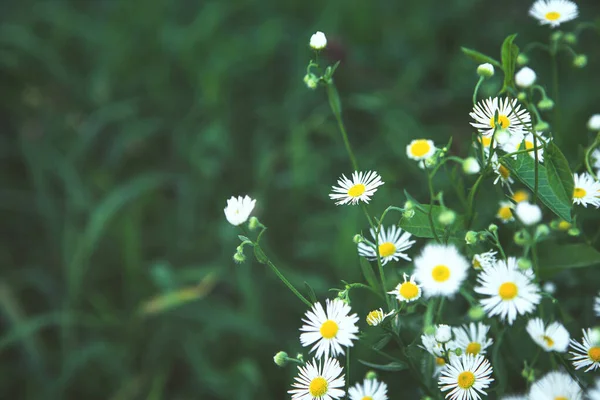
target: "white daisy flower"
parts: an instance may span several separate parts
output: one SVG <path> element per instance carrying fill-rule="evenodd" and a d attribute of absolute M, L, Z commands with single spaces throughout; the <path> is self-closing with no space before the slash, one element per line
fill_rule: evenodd
<path fill-rule="evenodd" d="M 531 116 L 525 109 L 521 109 L 521 105 L 514 99 L 505 98 L 501 99 L 496 97 L 483 100 L 477 103 L 470 115 L 475 121 L 470 123 L 484 136 L 490 136 L 494 133 L 495 127 L 495 114 L 498 113 L 498 118 L 499 128 L 509 131 L 509 135 L 520 134 L 524 131 L 526 125 L 531 124 Z"/>
<path fill-rule="evenodd" d="M 349 388 L 348 392 L 350 400 L 388 400 L 387 391 L 387 385 L 383 382 L 381 382 L 375 379 L 364 379 L 363 384 L 357 383 L 353 388 Z"/>
<path fill-rule="evenodd" d="M 587 399 L 590 400 L 600 400 L 600 379 L 597 379 L 596 382 L 595 387 L 594 387 L 587 392 Z"/>
<path fill-rule="evenodd" d="M 553 294 L 556 292 L 556 286 L 553 282 L 549 281 L 548 281 L 543 284 L 543 291 L 547 293 L 552 295 Z"/>
<path fill-rule="evenodd" d="M 577 382 L 575 381 L 565 372 L 554 371 L 547 374 L 534 383 L 531 388 L 529 394 L 529 399 L 536 400 L 554 400 L 558 399 L 573 400 L 582 400 L 582 392 Z"/>
<path fill-rule="evenodd" d="M 574 19 L 578 16 L 578 8 L 576 4 L 567 0 L 537 0 L 532 6 L 529 11 L 529 15 L 537 19 L 541 25 L 549 24 L 552 28 L 558 27 L 562 23 L 570 21 Z"/>
<path fill-rule="evenodd" d="M 411 258 L 405 253 L 415 242 L 414 240 L 410 240 L 411 234 L 394 225 L 392 225 L 387 229 L 382 225 L 377 243 L 379 243 L 378 250 L 383 265 L 384 265 L 391 261 L 397 261 L 401 258 L 411 262 Z M 360 242 L 358 245 L 358 254 L 372 261 L 377 260 L 377 255 L 373 246 L 364 242 Z M 376 231 L 370 228 L 370 232 L 374 240 L 376 237 Z"/>
<path fill-rule="evenodd" d="M 403 275 L 404 282 L 398 284 L 394 290 L 387 293 L 397 296 L 395 297 L 400 301 L 410 302 L 420 299 L 422 291 L 420 286 L 415 281 L 414 275 L 411 275 L 409 280 L 407 281 L 408 276 L 405 272 Z"/>
<path fill-rule="evenodd" d="M 292 385 L 293 389 L 287 392 L 292 395 L 292 400 L 333 400 L 342 398 L 345 394 L 344 388 L 345 382 L 342 368 L 336 359 L 326 357 L 321 360 L 313 360 L 304 366 L 298 366 L 298 375 Z"/>
<path fill-rule="evenodd" d="M 588 122 L 587 126 L 589 130 L 596 131 L 600 130 L 600 114 L 595 114 L 593 115 L 592 115 L 588 121 Z"/>
<path fill-rule="evenodd" d="M 580 369 L 586 367 L 585 372 L 592 370 L 593 371 L 600 367 L 600 343 L 593 343 L 589 336 L 593 334 L 590 328 L 583 330 L 582 344 L 572 339 L 570 341 L 570 346 L 573 351 L 568 352 L 573 356 L 572 360 L 575 369 Z"/>
<path fill-rule="evenodd" d="M 494 185 L 500 182 L 503 187 L 507 187 L 511 193 L 512 192 L 511 185 L 515 182 L 511 175 L 510 170 L 500 163 L 497 158 L 497 154 L 493 154 L 492 159 L 492 167 L 496 176 L 494 181 Z"/>
<path fill-rule="evenodd" d="M 468 325 L 463 325 L 460 327 L 453 328 L 453 332 L 455 337 L 455 345 L 459 348 L 466 354 L 476 355 L 481 354 L 485 354 L 488 347 L 492 345 L 493 340 L 487 338 L 490 327 L 480 322 L 476 323 L 472 322 Z"/>
<path fill-rule="evenodd" d="M 306 325 L 302 326 L 301 331 L 305 332 L 300 335 L 300 339 L 302 346 L 306 347 L 315 343 L 310 352 L 317 350 L 315 356 L 318 360 L 323 356 L 336 356 L 340 354 L 344 354 L 344 350 L 342 346 L 349 347 L 353 346 L 352 340 L 357 340 L 358 327 L 355 325 L 359 318 L 356 314 L 347 315 L 351 312 L 351 307 L 340 299 L 337 298 L 333 300 L 326 299 L 326 313 L 320 303 L 315 303 L 310 311 L 306 311 L 306 319 L 303 319 Z"/>
<path fill-rule="evenodd" d="M 520 202 L 529 200 L 530 196 L 528 191 L 521 189 L 515 191 L 511 197 L 515 202 L 516 203 L 520 203 Z"/>
<path fill-rule="evenodd" d="M 452 340 L 452 330 L 450 326 L 445 324 L 440 324 L 438 325 L 437 325 L 434 337 L 435 337 L 436 341 L 443 344 L 447 343 Z"/>
<path fill-rule="evenodd" d="M 530 67 L 524 67 L 518 71 L 515 75 L 515 81 L 516 85 L 522 88 L 528 88 L 534 84 L 536 80 L 536 73 Z"/>
<path fill-rule="evenodd" d="M 580 174 L 574 173 L 574 182 L 573 203 L 587 207 L 588 203 L 598 208 L 600 207 L 600 182 L 595 180 L 590 174 L 584 172 Z"/>
<path fill-rule="evenodd" d="M 511 326 L 518 314 L 523 315 L 534 311 L 541 298 L 537 285 L 532 282 L 533 275 L 529 276 L 515 268 L 516 260 L 514 257 L 510 257 L 508 263 L 503 260 L 499 260 L 495 265 L 488 268 L 479 273 L 477 280 L 480 286 L 474 287 L 474 291 L 487 297 L 479 301 L 489 317 L 490 316 L 498 315 L 501 320 L 507 321 Z"/>
<path fill-rule="evenodd" d="M 486 252 L 474 255 L 472 261 L 472 265 L 474 269 L 484 269 L 496 263 L 496 258 L 495 256 L 498 252 L 490 250 Z M 511 215 L 512 218 L 512 214 Z"/>
<path fill-rule="evenodd" d="M 423 346 L 420 346 L 433 356 L 437 358 L 443 358 L 449 350 L 457 348 L 453 340 L 446 343 L 442 343 L 438 342 L 433 334 L 422 334 L 421 339 Z M 435 362 L 438 364 L 443 364 L 439 359 Z"/>
<path fill-rule="evenodd" d="M 384 184 L 379 175 L 375 171 L 361 172 L 354 171 L 352 175 L 352 180 L 348 179 L 343 174 L 337 183 L 340 186 L 332 186 L 333 193 L 329 194 L 329 197 L 334 200 L 337 200 L 336 205 L 352 204 L 355 205 L 360 201 L 367 203 L 369 202 L 371 196 L 376 192 L 378 187 Z"/>
<path fill-rule="evenodd" d="M 513 211 L 514 207 L 513 203 L 512 203 L 508 201 L 500 201 L 498 210 L 496 216 L 499 219 L 504 223 L 508 223 L 509 222 L 514 221 Z"/>
<path fill-rule="evenodd" d="M 415 269 L 414 273 L 417 281 L 421 284 L 426 297 L 441 296 L 452 297 L 459 289 L 466 277 L 469 264 L 466 258 L 460 254 L 454 245 L 428 244 L 423 248 L 421 253 L 414 261 Z"/>
<path fill-rule="evenodd" d="M 451 391 L 444 396 L 452 400 L 467 400 L 480 399 L 479 394 L 488 395 L 485 391 L 494 379 L 491 376 L 493 370 L 488 360 L 480 355 L 475 356 L 468 354 L 464 354 L 450 360 L 450 362 L 442 372 L 438 382 L 442 392 Z"/>
<path fill-rule="evenodd" d="M 506 153 L 512 153 L 521 150 L 529 150 L 535 148 L 534 141 L 534 136 L 532 133 L 528 133 L 523 136 L 517 135 L 512 136 L 506 144 L 501 147 Z M 542 132 L 536 132 L 538 137 L 537 145 L 538 160 L 541 164 L 544 160 L 544 146 L 548 144 L 552 139 L 549 137 L 545 137 Z M 533 150 L 526 153 L 533 159 L 535 160 L 535 151 Z M 511 158 L 516 159 L 518 155 L 514 153 Z"/>
<path fill-rule="evenodd" d="M 394 313 L 394 311 L 392 311 L 387 314 L 384 313 L 382 308 L 378 309 L 370 312 L 369 313 L 366 318 L 366 321 L 368 325 L 372 326 L 376 326 L 383 322 L 386 318 Z"/>
<path fill-rule="evenodd" d="M 247 221 L 247 220 L 255 205 L 256 201 L 252 199 L 247 195 L 242 198 L 241 196 L 235 197 L 231 197 L 227 202 L 227 206 L 224 211 L 226 218 L 231 225 L 237 226 Z"/>
<path fill-rule="evenodd" d="M 425 139 L 418 139 L 412 141 L 406 148 L 407 155 L 409 158 L 417 161 L 424 160 L 430 157 L 435 153 L 436 149 L 433 141 Z"/>
<path fill-rule="evenodd" d="M 311 48 L 315 49 L 316 50 L 320 50 L 325 48 L 327 44 L 327 40 L 325 35 L 322 31 L 317 31 L 316 33 L 311 36 L 309 44 Z"/>
<path fill-rule="evenodd" d="M 600 293 L 594 300 L 594 310 L 596 314 L 596 316 L 600 317 Z"/>
<path fill-rule="evenodd" d="M 529 226 L 534 225 L 538 223 L 542 220 L 542 213 L 541 209 L 538 205 L 525 202 L 521 202 L 516 205 L 515 209 L 515 213 L 519 219 L 524 225 Z"/>
<path fill-rule="evenodd" d="M 566 352 L 569 344 L 570 335 L 564 326 L 558 322 L 553 322 L 546 327 L 542 319 L 538 318 L 529 320 L 526 329 L 532 340 L 547 352 L 555 351 L 558 352 Z"/>

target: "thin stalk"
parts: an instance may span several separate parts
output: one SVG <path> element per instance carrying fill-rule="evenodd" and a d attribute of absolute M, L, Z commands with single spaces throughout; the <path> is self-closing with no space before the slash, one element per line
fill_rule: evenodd
<path fill-rule="evenodd" d="M 433 217 L 432 213 L 434 204 L 434 198 L 435 198 L 432 179 L 432 175 L 429 170 L 427 170 L 428 184 L 430 196 L 430 205 L 428 213 L 428 217 L 431 229 L 434 237 L 437 243 L 441 243 L 441 241 L 438 235 L 434 224 Z"/>
<path fill-rule="evenodd" d="M 535 204 L 537 200 L 539 183 L 539 152 L 535 150 L 534 154 L 535 158 L 534 169 L 534 184 L 533 203 Z M 534 148 L 537 148 L 537 135 L 533 135 L 533 140 Z"/>
<path fill-rule="evenodd" d="M 346 348 L 346 368 L 345 373 L 346 377 L 349 377 L 350 375 L 350 348 L 348 345 Z M 350 379 L 346 379 L 345 388 L 345 392 L 348 393 Z"/>
<path fill-rule="evenodd" d="M 284 276 L 272 262 L 267 258 L 266 263 L 283 283 L 303 302 L 310 308 L 314 305 L 300 293 Z"/>
<path fill-rule="evenodd" d="M 382 286 L 383 294 L 386 301 L 387 306 L 390 307 L 390 299 L 387 295 L 386 288 L 386 280 L 382 262 L 381 261 L 381 257 L 379 251 L 379 235 L 381 227 L 381 220 L 376 228 L 374 224 L 373 225 L 373 220 L 369 214 L 365 204 L 362 204 L 362 208 L 369 222 L 371 229 L 376 233 L 375 238 L 375 251 L 377 255 L 377 259 L 378 269 Z"/>
<path fill-rule="evenodd" d="M 353 167 L 355 171 L 359 170 L 357 161 L 352 150 L 344 124 L 342 119 L 341 112 L 339 105 L 339 96 L 336 88 L 333 82 L 327 83 L 327 93 L 330 107 L 337 121 L 338 125 L 340 131 L 348 154 Z"/>
<path fill-rule="evenodd" d="M 477 100 L 477 94 L 480 86 L 485 79 L 485 77 L 481 76 L 480 77 L 474 89 L 473 95 L 472 98 L 473 104 L 475 107 Z"/>

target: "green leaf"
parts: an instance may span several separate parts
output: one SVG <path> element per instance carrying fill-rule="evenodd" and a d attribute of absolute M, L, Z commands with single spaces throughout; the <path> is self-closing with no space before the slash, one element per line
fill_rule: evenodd
<path fill-rule="evenodd" d="M 461 48 L 462 52 L 469 57 L 475 61 L 479 63 L 489 63 L 495 66 L 495 67 L 502 68 L 502 65 L 496 60 L 492 58 L 477 51 L 468 48 L 462 47 Z"/>
<path fill-rule="evenodd" d="M 589 245 L 584 243 L 578 243 L 576 244 L 557 245 L 555 244 L 547 244 L 539 248 L 540 259 L 539 261 L 541 276 L 547 276 L 565 269 L 589 267 L 600 264 L 600 253 L 596 249 Z"/>
<path fill-rule="evenodd" d="M 249 238 L 245 236 L 241 235 L 238 235 L 238 237 L 242 242 L 247 241 L 251 242 Z"/>
<path fill-rule="evenodd" d="M 508 88 L 514 87 L 514 76 L 516 61 L 519 51 L 519 49 L 513 42 L 517 35 L 518 34 L 514 34 L 507 37 L 504 41 L 502 46 L 501 51 L 502 68 L 504 72 L 504 83 L 501 92 L 505 92 Z"/>
<path fill-rule="evenodd" d="M 392 333 L 386 333 L 375 343 L 373 344 L 372 348 L 376 350 L 381 351 L 390 341 L 392 337 Z"/>
<path fill-rule="evenodd" d="M 313 303 L 318 303 L 317 298 L 314 291 L 310 285 L 305 281 L 304 284 L 307 291 L 308 296 L 309 300 Z"/>
<path fill-rule="evenodd" d="M 571 222 L 571 211 L 572 205 L 571 201 L 567 201 L 563 198 L 557 196 L 553 189 L 551 188 L 546 169 L 543 165 L 538 164 L 538 196 L 543 203 L 558 216 L 567 222 Z M 510 173 L 534 192 L 535 185 L 535 162 L 528 154 L 519 154 L 516 160 L 509 158 L 501 160 L 502 165 L 509 169 Z"/>
<path fill-rule="evenodd" d="M 564 203 L 572 204 L 572 198 L 574 187 L 574 183 L 573 174 L 570 169 L 568 162 L 561 150 L 551 141 L 547 146 L 544 153 L 544 164 L 546 168 L 549 182 L 551 188 L 557 196 L 562 199 Z"/>
<path fill-rule="evenodd" d="M 332 111 L 336 116 L 341 115 L 342 111 L 342 107 L 338 92 L 334 84 L 332 82 L 331 84 L 327 84 L 326 88 L 328 96 L 328 98 Z"/>
<path fill-rule="evenodd" d="M 374 291 L 378 292 L 380 291 L 380 287 L 376 276 L 371 265 L 364 257 L 360 257 L 360 266 L 364 277 L 366 281 L 369 285 Z"/>
<path fill-rule="evenodd" d="M 409 219 L 405 217 L 400 220 L 399 226 L 406 231 L 417 237 L 424 238 L 433 238 L 434 236 L 429 219 L 428 215 L 430 207 L 429 205 L 421 205 L 422 209 L 419 208 L 415 208 L 415 213 L 413 217 Z M 433 224 L 438 235 L 442 235 L 443 227 L 439 224 L 438 219 L 439 216 L 442 211 L 442 207 L 438 206 L 433 206 L 432 213 Z"/>
<path fill-rule="evenodd" d="M 363 360 L 359 360 L 360 363 L 368 367 L 384 371 L 393 371 L 391 372 L 399 371 L 403 370 L 407 368 L 406 364 L 398 361 L 394 362 L 391 362 L 387 364 L 376 364 L 368 362 Z"/>

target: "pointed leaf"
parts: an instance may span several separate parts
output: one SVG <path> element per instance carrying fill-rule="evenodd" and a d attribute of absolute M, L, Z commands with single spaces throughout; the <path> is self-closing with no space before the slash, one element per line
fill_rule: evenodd
<path fill-rule="evenodd" d="M 574 244 L 568 244 L 562 245 L 550 244 L 540 247 L 539 251 L 540 255 L 540 259 L 539 263 L 542 276 L 547 276 L 565 269 L 588 267 L 600 264 L 600 253 L 596 249 L 589 245 L 584 243 L 578 243 Z"/>
<path fill-rule="evenodd" d="M 504 82 L 503 87 L 501 92 L 503 92 L 510 88 L 514 87 L 514 76 L 516 61 L 519 51 L 519 49 L 513 42 L 517 35 L 518 34 L 514 34 L 507 37 L 504 41 L 501 50 L 502 68 L 504 72 Z"/>
<path fill-rule="evenodd" d="M 394 372 L 403 370 L 407 368 L 407 364 L 397 361 L 386 364 L 376 364 L 368 362 L 363 360 L 359 360 L 360 363 L 368 367 L 379 370 L 385 371 L 389 371 Z"/>
<path fill-rule="evenodd" d="M 573 174 L 570 169 L 568 162 L 564 155 L 561 151 L 554 143 L 550 142 L 547 146 L 544 155 L 544 163 L 547 171 L 548 179 L 550 186 L 556 195 L 566 203 L 572 204 L 572 198 L 574 187 L 574 183 Z"/>
<path fill-rule="evenodd" d="M 310 285 L 305 281 L 304 284 L 307 291 L 308 297 L 309 299 L 313 304 L 318 302 L 314 291 Z"/>
<path fill-rule="evenodd" d="M 360 266 L 364 277 L 366 281 L 369 285 L 374 291 L 378 292 L 380 291 L 380 287 L 376 276 L 371 265 L 364 257 L 360 257 Z"/>
<path fill-rule="evenodd" d="M 477 51 L 468 48 L 462 47 L 461 48 L 462 52 L 469 57 L 475 61 L 479 63 L 489 63 L 495 66 L 495 67 L 502 68 L 502 65 L 496 60 L 492 58 Z"/>

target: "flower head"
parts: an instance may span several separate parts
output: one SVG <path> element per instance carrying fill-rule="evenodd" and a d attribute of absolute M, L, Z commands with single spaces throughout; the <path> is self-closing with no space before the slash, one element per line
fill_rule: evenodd
<path fill-rule="evenodd" d="M 514 182 L 514 179 L 512 178 L 510 170 L 498 161 L 496 154 L 494 152 L 492 159 L 492 166 L 496 177 L 494 181 L 494 185 L 500 182 L 503 187 L 506 186 L 511 192 L 511 186 Z"/>
<path fill-rule="evenodd" d="M 575 19 L 578 15 L 578 9 L 576 4 L 567 0 L 537 0 L 532 6 L 529 11 L 529 15 L 537 19 L 542 25 L 546 24 L 554 28 L 565 22 Z"/>
<path fill-rule="evenodd" d="M 474 255 L 472 260 L 472 264 L 474 269 L 484 269 L 496 263 L 496 256 L 497 252 L 490 250 L 490 251 Z"/>
<path fill-rule="evenodd" d="M 575 400 L 582 400 L 582 394 L 578 384 L 567 373 L 556 371 L 554 371 L 547 374 L 532 385 L 529 394 L 529 399 L 542 400 L 554 400 L 558 399 Z"/>
<path fill-rule="evenodd" d="M 491 376 L 493 370 L 488 360 L 480 355 L 474 356 L 470 354 L 464 354 L 459 357 L 454 357 L 442 372 L 438 382 L 441 390 L 445 392 L 450 390 L 445 397 L 454 400 L 467 400 L 480 399 L 479 394 L 487 395 L 485 391 L 494 379 Z"/>
<path fill-rule="evenodd" d="M 595 180 L 589 173 L 582 173 L 580 174 L 574 173 L 574 180 L 573 203 L 586 207 L 589 203 L 599 209 L 600 206 L 600 182 Z"/>
<path fill-rule="evenodd" d="M 372 400 L 388 400 L 387 391 L 387 385 L 383 382 L 381 382 L 375 379 L 364 379 L 362 386 L 359 382 L 354 386 L 348 390 L 349 398 L 351 400 L 363 400 L 367 399 Z"/>
<path fill-rule="evenodd" d="M 477 103 L 470 115 L 475 121 L 470 123 L 484 136 L 491 136 L 496 129 L 496 121 L 499 125 L 497 128 L 507 130 L 510 135 L 518 134 L 522 133 L 526 125 L 531 124 L 531 116 L 525 109 L 521 109 L 521 105 L 514 99 L 505 98 L 503 99 L 496 97 L 483 100 Z M 496 120 L 496 112 L 498 116 Z"/>
<path fill-rule="evenodd" d="M 311 36 L 309 44 L 310 44 L 310 47 L 316 50 L 320 50 L 325 48 L 327 44 L 327 40 L 325 35 L 322 31 L 317 31 L 316 33 Z"/>
<path fill-rule="evenodd" d="M 546 327 L 542 319 L 538 318 L 529 320 L 526 329 L 532 340 L 546 351 L 566 352 L 569 344 L 570 335 L 564 326 L 558 322 L 553 322 Z"/>
<path fill-rule="evenodd" d="M 423 249 L 421 253 L 414 261 L 415 269 L 414 273 L 417 281 L 421 284 L 426 297 L 441 296 L 452 297 L 459 289 L 466 277 L 469 264 L 466 258 L 460 254 L 454 245 L 428 244 Z"/>
<path fill-rule="evenodd" d="M 426 333 L 421 335 L 421 339 L 423 346 L 419 346 L 426 350 L 430 354 L 437 358 L 443 358 L 449 349 L 455 349 L 456 347 L 454 341 L 450 341 L 445 343 L 441 343 L 436 340 L 434 334 L 428 334 Z M 439 364 L 442 364 L 441 361 L 438 361 Z"/>
<path fill-rule="evenodd" d="M 462 164 L 462 168 L 464 173 L 470 175 L 479 173 L 481 169 L 480 165 L 477 159 L 473 157 L 469 157 L 464 160 Z"/>
<path fill-rule="evenodd" d="M 471 322 L 469 325 L 463 325 L 460 327 L 453 328 L 453 332 L 455 337 L 455 345 L 459 348 L 466 354 L 476 355 L 481 354 L 485 354 L 488 347 L 492 345 L 493 340 L 487 338 L 490 327 L 480 322 L 478 323 Z"/>
<path fill-rule="evenodd" d="M 537 140 L 534 140 L 534 136 L 531 132 L 523 135 L 513 135 L 506 144 L 502 146 L 502 149 L 508 153 L 512 153 L 521 150 L 532 150 L 525 153 L 535 160 L 536 156 L 535 153 L 537 152 L 537 158 L 541 164 L 544 160 L 544 148 L 552 139 L 544 136 L 543 132 L 536 132 L 537 136 Z M 511 158 L 516 159 L 519 155 L 513 154 Z M 532 149 L 537 148 L 537 150 Z"/>
<path fill-rule="evenodd" d="M 326 312 L 320 303 L 315 303 L 311 310 L 307 311 L 303 320 L 305 324 L 299 329 L 303 332 L 300 336 L 301 345 L 305 347 L 314 344 L 310 351 L 316 351 L 315 357 L 319 359 L 323 356 L 336 356 L 344 353 L 343 347 L 353 347 L 352 340 L 357 340 L 358 327 L 355 325 L 359 318 L 356 314 L 347 315 L 351 312 L 351 307 L 340 299 L 337 298 L 333 300 L 326 299 Z"/>
<path fill-rule="evenodd" d="M 512 203 L 508 201 L 500 201 L 498 210 L 496 216 L 499 219 L 504 223 L 514 221 L 513 211 L 514 207 L 513 203 Z"/>
<path fill-rule="evenodd" d="M 379 175 L 375 171 L 361 172 L 354 171 L 352 175 L 352 181 L 343 175 L 337 182 L 339 186 L 332 186 L 333 193 L 329 194 L 330 199 L 336 200 L 336 205 L 350 204 L 355 205 L 360 201 L 367 203 L 369 202 L 372 195 L 376 192 L 378 187 L 384 184 Z"/>
<path fill-rule="evenodd" d="M 411 258 L 405 253 L 415 242 L 414 240 L 410 240 L 411 234 L 402 230 L 394 225 L 393 225 L 386 229 L 383 225 L 381 228 L 377 242 L 378 242 L 378 252 L 383 265 L 384 265 L 391 261 L 397 261 L 401 258 L 411 262 Z M 364 242 L 360 242 L 358 245 L 358 254 L 370 260 L 377 260 L 377 254 L 374 248 L 370 245 Z M 377 233 L 372 229 L 370 229 L 371 236 L 375 239 Z"/>
<path fill-rule="evenodd" d="M 529 226 L 534 225 L 538 223 L 542 220 L 542 213 L 541 209 L 538 205 L 525 202 L 521 202 L 516 205 L 515 213 L 521 222 L 525 225 Z"/>
<path fill-rule="evenodd" d="M 529 194 L 526 190 L 520 189 L 518 190 L 516 190 L 511 197 L 515 202 L 516 203 L 520 203 L 520 202 L 529 200 Z"/>
<path fill-rule="evenodd" d="M 598 368 L 600 368 L 600 343 L 594 343 L 593 339 L 591 341 L 592 329 L 584 329 L 583 331 L 582 344 L 572 339 L 570 341 L 570 346 L 572 351 L 568 352 L 573 356 L 572 360 L 575 369 L 580 369 L 586 367 L 585 372 L 594 371 Z"/>
<path fill-rule="evenodd" d="M 372 326 L 376 326 L 378 325 L 386 319 L 389 315 L 393 314 L 393 311 L 387 314 L 385 314 L 381 308 L 380 309 L 374 310 L 370 312 L 369 313 L 366 318 L 366 321 L 368 325 Z"/>
<path fill-rule="evenodd" d="M 395 295 L 398 300 L 401 301 L 410 302 L 418 300 L 421 296 L 421 287 L 415 281 L 414 275 L 411 275 L 409 280 L 407 281 L 408 276 L 406 273 L 403 274 L 404 282 L 398 284 L 394 290 L 387 293 Z"/>
<path fill-rule="evenodd" d="M 292 400 L 333 400 L 342 398 L 345 394 L 344 388 L 345 382 L 342 368 L 336 359 L 326 357 L 321 360 L 314 360 L 310 361 L 304 366 L 298 366 L 298 375 L 292 385 L 293 389 L 288 391 L 292 396 Z"/>
<path fill-rule="evenodd" d="M 486 312 L 489 316 L 497 315 L 503 320 L 507 321 L 511 326 L 518 314 L 522 315 L 534 311 L 541 298 L 538 287 L 532 282 L 533 276 L 522 272 L 516 268 L 517 263 L 515 257 L 510 257 L 507 261 L 499 260 L 495 265 L 485 269 L 479 275 L 477 279 L 479 286 L 474 288 L 474 291 L 486 297 L 479 301 Z"/>
<path fill-rule="evenodd" d="M 488 63 L 482 63 L 484 64 L 480 64 L 477 68 L 477 74 L 482 77 L 487 78 L 489 78 L 493 76 L 495 71 L 494 72 L 494 67 L 492 64 Z"/>
<path fill-rule="evenodd" d="M 418 139 L 412 141 L 406 148 L 407 155 L 409 158 L 417 161 L 424 160 L 430 157 L 435 153 L 436 149 L 433 141 L 425 139 Z"/>
<path fill-rule="evenodd" d="M 588 121 L 587 126 L 589 130 L 596 131 L 600 131 L 600 114 L 593 114 Z"/>
<path fill-rule="evenodd" d="M 452 338 L 452 331 L 451 327 L 445 324 L 441 324 L 437 325 L 434 337 L 438 343 L 445 343 L 449 342 Z"/>
<path fill-rule="evenodd" d="M 516 85 L 522 88 L 528 88 L 534 84 L 536 80 L 536 74 L 531 68 L 527 67 L 523 67 L 522 69 L 518 71 L 515 75 L 515 81 Z"/>
<path fill-rule="evenodd" d="M 256 201 L 252 199 L 246 195 L 243 199 L 241 196 L 235 197 L 231 197 L 227 202 L 227 206 L 224 211 L 226 218 L 231 225 L 237 226 L 247 221 L 247 220 L 255 205 Z"/>

